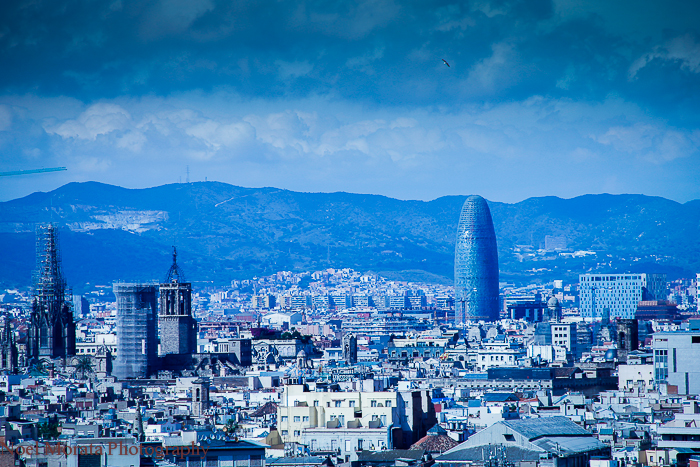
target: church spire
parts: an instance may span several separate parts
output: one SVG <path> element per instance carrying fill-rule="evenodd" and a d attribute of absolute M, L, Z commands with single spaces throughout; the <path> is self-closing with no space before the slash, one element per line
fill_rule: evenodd
<path fill-rule="evenodd" d="M 177 251 L 175 246 L 173 246 L 173 255 L 172 253 L 173 260 L 172 264 L 167 274 L 165 282 L 186 282 L 185 278 L 184 273 L 177 263 Z"/>

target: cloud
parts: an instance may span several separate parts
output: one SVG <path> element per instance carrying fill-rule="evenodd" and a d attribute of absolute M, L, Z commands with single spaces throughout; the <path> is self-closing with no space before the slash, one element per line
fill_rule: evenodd
<path fill-rule="evenodd" d="M 6 105 L 0 105 L 0 131 L 4 131 L 11 127 L 12 120 L 12 113 L 10 107 Z"/>
<path fill-rule="evenodd" d="M 150 40 L 167 35 L 179 34 L 187 31 L 195 21 L 206 13 L 214 9 L 214 2 L 210 0 L 199 0 L 195 2 L 184 0 L 160 0 L 145 11 L 141 29 L 141 35 Z"/>
<path fill-rule="evenodd" d="M 651 162 L 658 164 L 692 156 L 697 156 L 700 152 L 700 131 L 686 131 L 645 123 L 638 123 L 634 125 L 611 127 L 606 133 L 595 139 L 605 145 L 611 145 L 618 151 L 637 155 Z"/>
<path fill-rule="evenodd" d="M 689 34 L 673 38 L 662 46 L 655 47 L 653 51 L 645 54 L 633 62 L 629 70 L 629 79 L 635 79 L 640 70 L 647 66 L 655 60 L 675 63 L 679 64 L 680 68 L 688 71 L 692 73 L 700 73 L 700 44 Z"/>
<path fill-rule="evenodd" d="M 117 130 L 124 130 L 132 125 L 130 114 L 123 108 L 118 105 L 106 103 L 99 103 L 91 106 L 82 113 L 75 120 L 68 120 L 58 125 L 51 126 L 45 129 L 50 133 L 54 133 L 66 138 L 74 138 L 90 140 L 94 140 L 100 135 L 105 135 Z"/>
<path fill-rule="evenodd" d="M 282 79 L 298 78 L 309 74 L 313 69 L 313 65 L 307 61 L 290 63 L 285 61 L 277 60 L 275 63 L 279 69 L 279 74 Z"/>
<path fill-rule="evenodd" d="M 390 107 L 368 109 L 350 101 L 321 98 L 294 100 L 243 100 L 223 92 L 213 96 L 187 95 L 162 98 L 116 99 L 83 106 L 73 114 L 51 117 L 33 109 L 43 107 L 41 98 L 14 98 L 12 107 L 23 108 L 26 119 L 13 123 L 39 127 L 40 133 L 23 132 L 22 140 L 2 139 L 3 151 L 23 166 L 67 166 L 72 180 L 91 179 L 133 187 L 146 186 L 176 181 L 190 165 L 192 179 L 213 179 L 246 186 L 270 186 L 307 191 L 345 191 L 378 193 L 409 199 L 430 199 L 449 193 L 479 192 L 494 199 L 512 201 L 540 194 L 571 196 L 605 189 L 597 174 L 606 173 L 615 179 L 619 191 L 646 192 L 654 185 L 660 195 L 681 196 L 670 187 L 684 186 L 685 199 L 693 197 L 692 180 L 700 176 L 695 160 L 700 142 L 700 132 L 671 126 L 644 113 L 637 105 L 616 98 L 593 104 L 587 102 L 537 96 L 524 100 L 493 105 L 469 106 L 450 113 L 431 107 L 416 108 Z M 43 118 L 33 122 L 30 116 L 39 112 Z M 548 184 L 541 184 L 545 172 Z M 669 176 L 674 183 L 662 183 Z M 37 148 L 31 154 L 25 148 Z"/>

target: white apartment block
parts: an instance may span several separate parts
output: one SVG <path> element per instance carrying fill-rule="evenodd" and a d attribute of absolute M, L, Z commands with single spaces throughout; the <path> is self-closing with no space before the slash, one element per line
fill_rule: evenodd
<path fill-rule="evenodd" d="M 565 347 L 569 353 L 575 353 L 577 340 L 577 327 L 576 323 L 554 323 L 551 325 L 552 343 L 553 346 L 558 346 Z"/>
<path fill-rule="evenodd" d="M 599 319 L 604 317 L 606 308 L 610 318 L 634 319 L 638 303 L 644 299 L 655 300 L 662 300 L 666 298 L 666 274 L 628 273 L 626 274 L 583 274 L 579 276 L 579 292 L 581 317 Z"/>
<path fill-rule="evenodd" d="M 318 436 L 318 429 L 332 429 L 342 432 L 348 429 L 376 429 L 375 439 L 363 438 L 367 444 L 366 450 L 370 445 L 391 447 L 387 437 L 389 425 L 400 426 L 401 421 L 399 415 L 403 405 L 400 395 L 396 392 L 328 392 L 304 391 L 304 385 L 286 385 L 278 409 L 278 429 L 284 442 L 304 443 L 304 439 L 309 437 L 304 434 L 305 430 L 313 430 Z M 344 449 L 344 445 L 334 447 Z"/>
<path fill-rule="evenodd" d="M 475 359 L 470 358 L 476 365 L 477 371 L 486 372 L 489 368 L 498 367 L 513 367 L 518 366 L 518 360 L 526 356 L 526 351 L 521 348 L 514 347 L 509 343 L 487 343 L 484 347 L 477 350 Z"/>
<path fill-rule="evenodd" d="M 637 391 L 637 393 L 644 393 L 649 392 L 655 389 L 655 373 L 653 364 L 622 364 L 618 366 L 618 389 L 626 391 Z"/>

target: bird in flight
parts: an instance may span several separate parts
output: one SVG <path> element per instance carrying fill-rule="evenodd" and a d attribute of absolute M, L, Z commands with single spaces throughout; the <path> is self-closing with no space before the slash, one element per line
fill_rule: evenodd
<path fill-rule="evenodd" d="M 450 67 L 449 63 L 444 59 L 442 59 L 442 60 L 446 66 Z"/>

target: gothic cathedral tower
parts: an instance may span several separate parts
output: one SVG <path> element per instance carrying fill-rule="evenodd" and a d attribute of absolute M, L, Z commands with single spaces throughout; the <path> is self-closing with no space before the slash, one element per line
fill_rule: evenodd
<path fill-rule="evenodd" d="M 65 358 L 75 355 L 75 327 L 70 302 L 66 300 L 66 282 L 62 274 L 57 229 L 54 224 L 39 225 L 36 230 L 37 260 L 37 267 L 34 280 L 34 294 L 28 338 L 27 353 L 28 359 L 52 358 Z"/>

